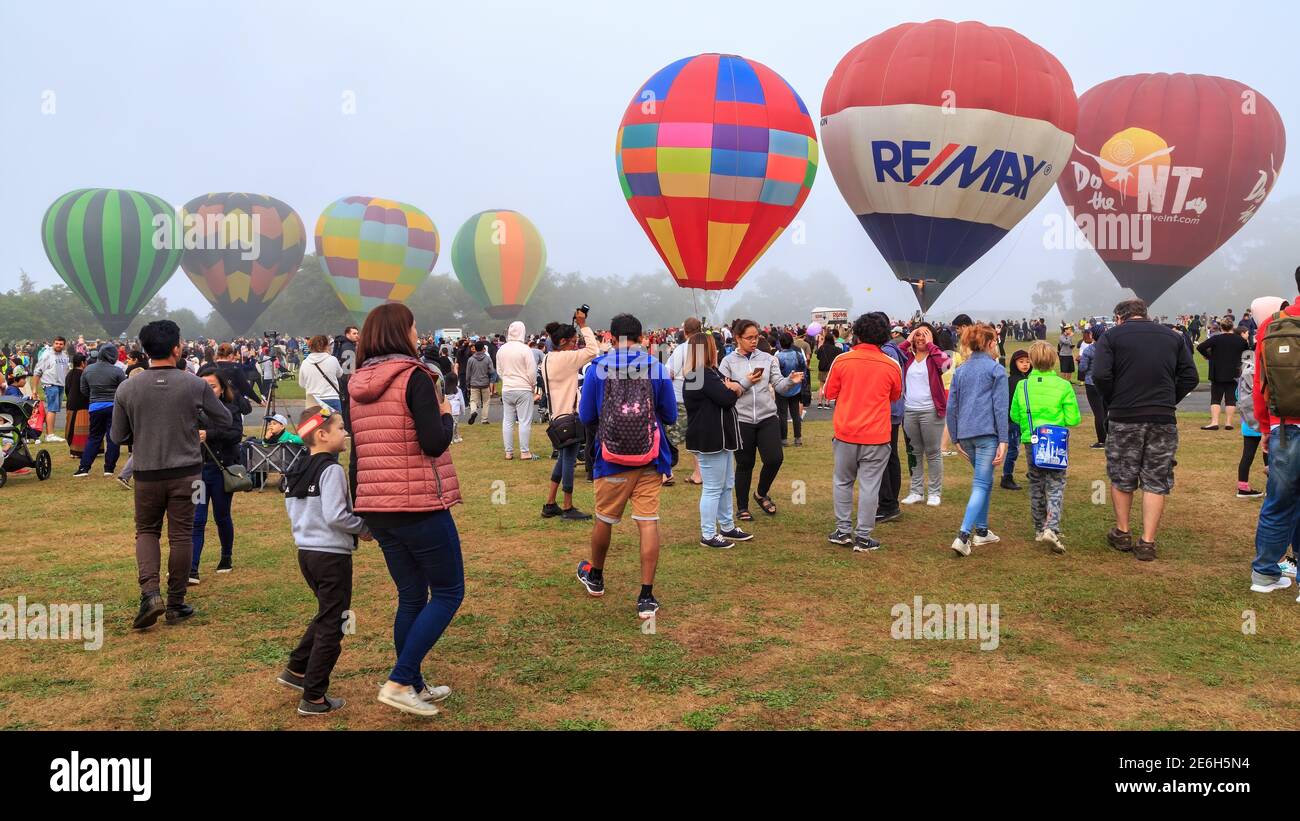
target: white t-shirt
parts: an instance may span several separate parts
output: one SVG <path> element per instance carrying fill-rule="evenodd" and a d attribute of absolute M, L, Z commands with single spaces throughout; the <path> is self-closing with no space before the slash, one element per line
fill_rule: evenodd
<path fill-rule="evenodd" d="M 917 359 L 907 368 L 906 377 L 905 409 L 916 410 L 932 410 L 934 406 L 929 379 L 927 358 Z"/>
<path fill-rule="evenodd" d="M 690 346 L 688 343 L 681 343 L 674 348 L 667 361 L 667 368 L 672 376 L 675 397 L 678 405 L 684 404 L 684 373 Z"/>
<path fill-rule="evenodd" d="M 461 392 L 457 391 L 452 394 L 447 396 L 452 416 L 458 419 L 461 414 L 463 409 L 463 401 Z"/>

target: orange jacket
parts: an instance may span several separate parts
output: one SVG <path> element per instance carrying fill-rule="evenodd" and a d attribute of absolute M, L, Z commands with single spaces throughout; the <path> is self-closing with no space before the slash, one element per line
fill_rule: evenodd
<path fill-rule="evenodd" d="M 834 436 L 837 440 L 852 444 L 865 445 L 890 444 L 892 438 L 890 403 L 902 396 L 902 372 L 896 360 L 882 352 L 877 345 L 859 344 L 833 360 L 823 391 L 827 399 L 838 400 L 833 415 Z"/>

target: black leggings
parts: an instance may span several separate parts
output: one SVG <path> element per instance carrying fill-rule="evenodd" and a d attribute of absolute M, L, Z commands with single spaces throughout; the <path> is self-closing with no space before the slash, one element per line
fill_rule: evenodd
<path fill-rule="evenodd" d="M 1250 471 L 1260 446 L 1261 438 L 1243 436 L 1243 447 L 1242 454 L 1238 469 L 1238 481 L 1242 483 L 1249 483 Z M 1264 453 L 1264 463 L 1266 467 L 1269 461 L 1268 453 Z"/>
<path fill-rule="evenodd" d="M 1107 410 L 1103 399 L 1098 389 L 1092 385 L 1086 385 L 1086 395 L 1089 406 L 1093 415 L 1097 441 L 1105 444 L 1107 432 Z"/>
<path fill-rule="evenodd" d="M 735 475 L 736 511 L 745 511 L 749 509 L 749 494 L 756 457 L 761 454 L 763 463 L 760 474 L 757 492 L 759 496 L 767 496 L 781 466 L 783 459 L 779 422 L 777 416 L 771 416 L 755 424 L 740 423 L 741 447 L 735 453 L 736 466 Z"/>
<path fill-rule="evenodd" d="M 780 423 L 780 438 L 786 441 L 788 429 L 787 418 L 792 418 L 795 438 L 801 438 L 802 423 L 799 411 L 800 395 L 788 397 L 778 395 L 775 397 Z"/>

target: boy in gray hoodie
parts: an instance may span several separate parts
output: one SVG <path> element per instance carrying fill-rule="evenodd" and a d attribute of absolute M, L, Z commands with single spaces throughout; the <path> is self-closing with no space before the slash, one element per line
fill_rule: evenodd
<path fill-rule="evenodd" d="M 301 571 L 317 600 L 318 609 L 277 682 L 303 692 L 297 711 L 302 715 L 323 715 L 343 708 L 345 700 L 327 696 L 330 675 L 341 651 L 341 640 L 349 613 L 352 585 L 352 555 L 359 539 L 372 539 L 362 519 L 353 512 L 347 476 L 336 456 L 345 449 L 347 435 L 340 415 L 327 407 L 315 406 L 303 411 L 297 432 L 311 452 L 307 461 L 285 478 L 285 500 Z"/>

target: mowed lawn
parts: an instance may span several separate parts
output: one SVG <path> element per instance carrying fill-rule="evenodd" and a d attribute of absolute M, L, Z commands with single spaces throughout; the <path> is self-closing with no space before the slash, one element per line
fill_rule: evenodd
<path fill-rule="evenodd" d="M 808 424 L 803 448 L 789 450 L 773 496 L 781 512 L 754 522 L 755 540 L 724 552 L 698 547 L 698 489 L 680 482 L 662 493 L 664 546 L 655 590 L 663 605 L 653 634 L 642 633 L 633 608 L 638 586 L 635 527 L 628 521 L 616 530 L 604 599 L 590 599 L 574 579 L 574 567 L 586 554 L 589 526 L 538 518 L 551 462 L 504 462 L 498 425 L 462 429 L 467 440 L 453 451 L 467 503 L 456 511 L 468 574 L 465 604 L 425 664 L 426 676 L 455 690 L 433 721 L 402 715 L 374 701 L 392 661 L 391 624 L 396 595 L 376 544 L 363 542 L 355 563 L 356 634 L 346 637 L 331 692 L 350 701 L 338 715 L 316 720 L 295 715 L 297 695 L 274 682 L 315 605 L 299 573 L 281 500 L 275 492 L 243 494 L 236 501 L 235 573 L 218 577 L 215 529 L 210 525 L 201 586 L 190 590 L 198 616 L 186 624 L 129 630 L 137 604 L 130 493 L 99 475 L 74 481 L 67 451 L 55 448 L 55 478 L 15 477 L 0 492 L 0 602 L 102 602 L 107 626 L 102 650 L 86 652 L 79 642 L 15 641 L 0 643 L 0 728 L 207 729 L 355 728 L 414 729 L 1254 728 L 1300 725 L 1300 607 L 1291 591 L 1252 595 L 1247 588 L 1257 502 L 1233 496 L 1239 432 L 1199 432 L 1204 417 L 1185 415 L 1177 490 L 1170 501 L 1156 563 L 1144 564 L 1105 546 L 1110 509 L 1092 504 L 1093 482 L 1105 480 L 1102 452 L 1075 446 L 1063 528 L 1070 552 L 1059 558 L 1032 541 L 1025 492 L 994 491 L 991 525 L 1003 540 L 960 560 L 948 547 L 967 499 L 970 471 L 958 457 L 948 458 L 943 506 L 907 508 L 903 519 L 877 529 L 885 549 L 865 555 L 830 545 L 830 424 Z M 890 609 L 919 595 L 928 603 L 998 604 L 1000 645 L 986 652 L 973 640 L 894 640 Z M 1243 610 L 1254 610 L 1256 633 L 1243 635 Z M 579 483 L 579 506 L 591 510 L 591 486 Z M 800 482 L 806 503 L 791 503 Z"/>

